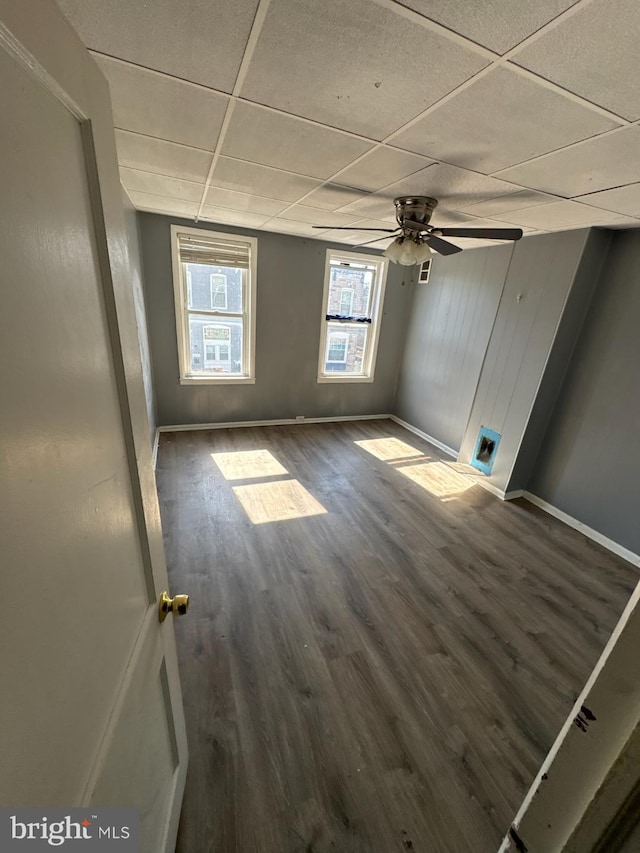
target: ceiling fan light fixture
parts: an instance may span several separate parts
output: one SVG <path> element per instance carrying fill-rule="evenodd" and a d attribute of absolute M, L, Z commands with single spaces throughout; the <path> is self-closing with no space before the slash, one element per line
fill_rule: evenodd
<path fill-rule="evenodd" d="M 402 265 L 409 266 L 423 263 L 426 259 L 430 257 L 432 252 L 430 248 L 427 244 L 403 235 L 395 239 L 387 248 L 383 254 L 394 263 L 398 263 Z"/>
<path fill-rule="evenodd" d="M 425 261 L 430 258 L 433 253 L 433 251 L 426 243 L 422 242 L 416 245 L 416 259 L 414 263 L 421 264 Z"/>
<path fill-rule="evenodd" d="M 402 243 L 404 238 L 398 237 L 393 240 L 388 246 L 384 252 L 384 256 L 394 263 L 398 263 L 400 255 L 402 248 Z"/>

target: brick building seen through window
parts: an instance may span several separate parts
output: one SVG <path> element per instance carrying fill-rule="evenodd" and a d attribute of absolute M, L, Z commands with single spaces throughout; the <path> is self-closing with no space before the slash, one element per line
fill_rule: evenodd
<path fill-rule="evenodd" d="M 349 317 L 368 317 L 373 274 L 368 270 L 350 269 L 346 267 L 333 267 L 331 271 L 327 314 Z M 357 373 L 362 370 L 364 352 L 368 330 L 367 325 L 339 323 L 331 323 L 327 335 L 327 357 L 325 367 L 327 372 Z"/>

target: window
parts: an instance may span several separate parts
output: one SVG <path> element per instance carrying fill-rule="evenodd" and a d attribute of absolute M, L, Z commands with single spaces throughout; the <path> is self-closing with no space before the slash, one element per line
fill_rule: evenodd
<path fill-rule="evenodd" d="M 347 353 L 349 338 L 348 334 L 332 332 L 328 333 L 327 358 L 327 364 L 346 364 L 347 360 Z"/>
<path fill-rule="evenodd" d="M 387 267 L 387 262 L 382 257 L 347 253 L 331 250 L 327 250 L 319 359 L 318 382 L 373 382 Z"/>
<path fill-rule="evenodd" d="M 181 384 L 254 383 L 255 304 L 257 240 L 253 238 L 186 227 L 171 226 L 178 345 Z"/>
<path fill-rule="evenodd" d="M 220 324 L 203 325 L 204 366 L 207 371 L 211 371 L 215 373 L 223 373 L 228 371 L 230 366 L 231 340 L 231 329 L 229 326 Z"/>
<path fill-rule="evenodd" d="M 210 297 L 211 309 L 227 310 L 227 275 L 219 272 L 210 274 Z"/>
<path fill-rule="evenodd" d="M 340 309 L 339 313 L 345 316 L 350 316 L 352 315 L 354 299 L 354 291 L 350 288 L 343 288 L 340 293 Z"/>

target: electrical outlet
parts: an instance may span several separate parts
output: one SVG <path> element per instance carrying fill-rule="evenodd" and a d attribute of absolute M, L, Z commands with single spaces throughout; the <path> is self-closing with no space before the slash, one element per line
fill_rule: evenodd
<path fill-rule="evenodd" d="M 299 415 L 295 417 L 296 422 L 302 422 L 305 420 L 305 416 L 303 415 Z"/>

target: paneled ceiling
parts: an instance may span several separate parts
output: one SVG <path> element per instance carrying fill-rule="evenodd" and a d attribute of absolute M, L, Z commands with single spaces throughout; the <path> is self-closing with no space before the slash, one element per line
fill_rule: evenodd
<path fill-rule="evenodd" d="M 640 4 L 635 0 L 265 0 L 57 0 L 102 69 L 111 89 L 122 182 L 137 209 L 354 244 L 376 236 L 357 229 L 393 224 L 395 195 L 426 194 L 440 199 L 433 224 L 517 225 L 532 233 L 595 225 L 623 228 L 640 226 Z"/>

